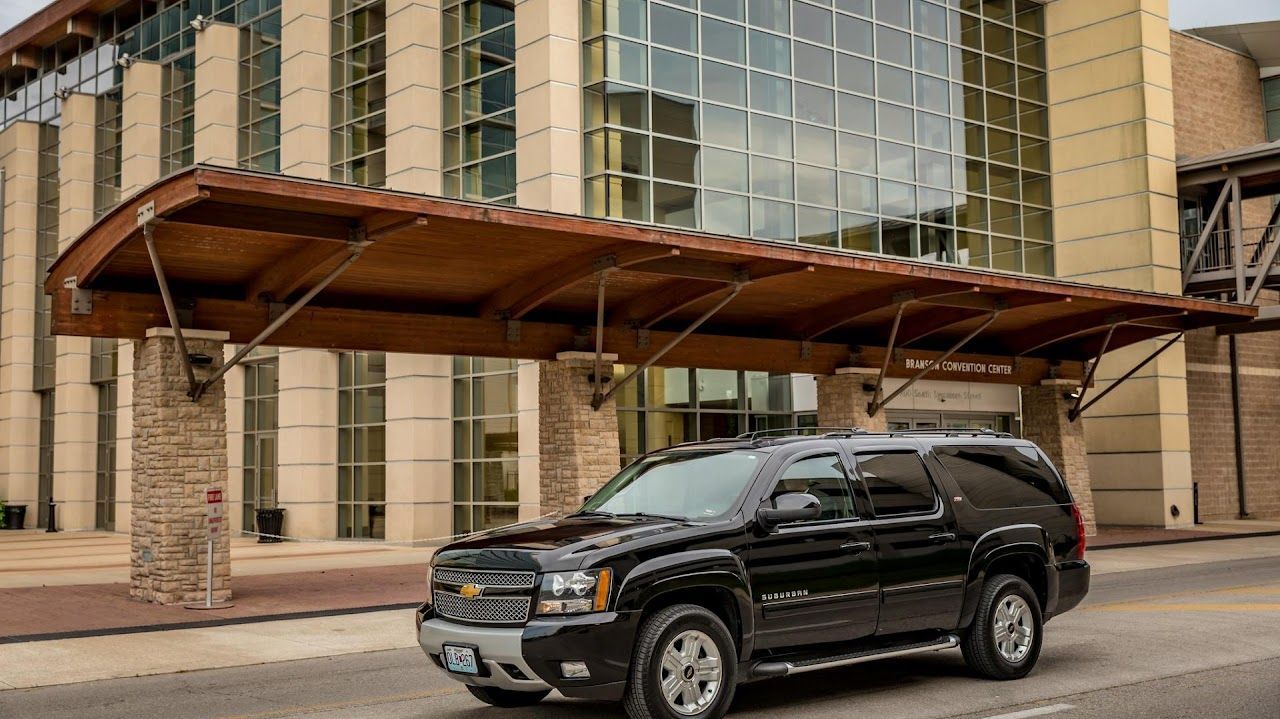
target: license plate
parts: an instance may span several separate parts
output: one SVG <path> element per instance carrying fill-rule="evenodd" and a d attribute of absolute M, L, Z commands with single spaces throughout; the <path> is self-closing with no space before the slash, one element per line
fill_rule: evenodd
<path fill-rule="evenodd" d="M 478 658 L 474 648 L 444 645 L 443 649 L 446 668 L 451 672 L 470 675 L 479 675 Z"/>

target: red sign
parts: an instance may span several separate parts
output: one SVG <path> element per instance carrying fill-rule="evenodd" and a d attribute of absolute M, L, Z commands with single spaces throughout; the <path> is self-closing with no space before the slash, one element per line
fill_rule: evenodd
<path fill-rule="evenodd" d="M 211 488 L 206 490 L 206 510 L 208 537 L 213 540 L 221 535 L 223 524 L 223 490 Z"/>

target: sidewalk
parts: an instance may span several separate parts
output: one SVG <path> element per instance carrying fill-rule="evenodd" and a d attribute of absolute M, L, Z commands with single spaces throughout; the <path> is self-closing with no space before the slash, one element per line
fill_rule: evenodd
<path fill-rule="evenodd" d="M 253 539 L 236 538 L 232 540 L 233 607 L 200 613 L 177 606 L 165 607 L 134 601 L 128 596 L 129 537 L 105 533 L 16 533 L 0 535 L 0 646 L 24 641 L 129 631 L 150 631 L 171 626 L 199 626 L 256 619 L 357 612 L 414 605 L 426 599 L 425 567 L 434 549 L 345 542 L 257 544 Z"/>
<path fill-rule="evenodd" d="M 1246 520 L 1222 520 L 1200 524 L 1187 529 L 1169 529 L 1157 528 L 1100 526 L 1096 536 L 1089 538 L 1088 547 L 1100 549 L 1121 546 L 1131 546 L 1226 538 L 1230 536 L 1247 536 L 1280 533 L 1280 521 Z"/>

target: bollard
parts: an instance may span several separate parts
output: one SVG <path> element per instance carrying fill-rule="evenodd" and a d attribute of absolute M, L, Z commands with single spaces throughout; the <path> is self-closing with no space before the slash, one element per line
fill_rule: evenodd
<path fill-rule="evenodd" d="M 45 533 L 55 533 L 58 531 L 56 527 L 56 504 L 51 496 L 48 502 L 49 511 L 48 520 L 48 526 Z"/>

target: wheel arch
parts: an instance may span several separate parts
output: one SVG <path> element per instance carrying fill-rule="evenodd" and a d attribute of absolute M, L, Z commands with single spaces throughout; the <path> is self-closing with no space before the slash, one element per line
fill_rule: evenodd
<path fill-rule="evenodd" d="M 688 603 L 703 606 L 724 621 L 735 641 L 741 660 L 749 657 L 754 644 L 754 621 L 749 584 L 745 568 L 738 556 L 727 550 L 692 550 L 663 556 L 643 562 L 630 572 L 619 589 L 616 610 L 649 613 L 675 604 Z"/>
<path fill-rule="evenodd" d="M 981 594 L 982 588 L 988 577 L 1004 573 L 1021 577 L 1034 589 L 1043 613 L 1047 611 L 1055 588 L 1050 585 L 1056 577 L 1049 571 L 1048 539 L 1044 529 L 1038 525 L 1013 525 L 992 530 L 984 534 L 975 544 L 968 569 L 959 627 L 966 628 L 972 623 Z"/>

